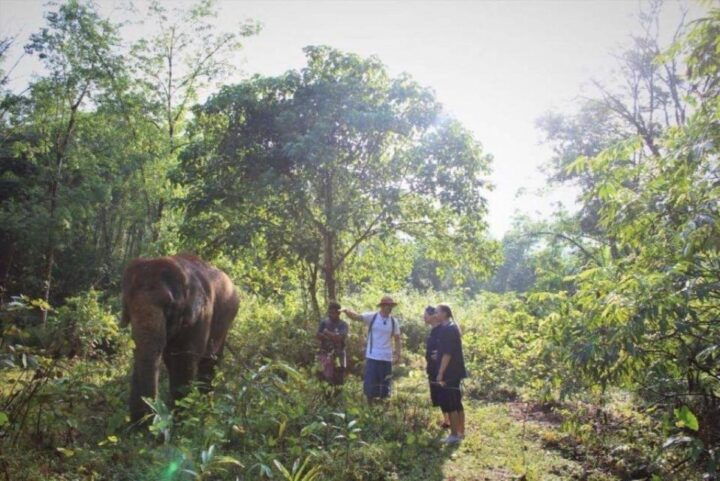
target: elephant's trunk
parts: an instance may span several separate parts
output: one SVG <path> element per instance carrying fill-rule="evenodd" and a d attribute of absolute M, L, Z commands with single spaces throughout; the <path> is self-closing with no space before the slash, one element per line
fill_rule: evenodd
<path fill-rule="evenodd" d="M 133 373 L 129 405 L 132 423 L 139 421 L 151 411 L 142 398 L 147 397 L 154 399 L 157 395 L 159 370 L 161 358 L 166 342 L 166 323 L 162 308 L 154 304 L 152 298 L 139 293 L 130 305 L 130 320 L 132 327 L 132 336 L 135 343 Z"/>

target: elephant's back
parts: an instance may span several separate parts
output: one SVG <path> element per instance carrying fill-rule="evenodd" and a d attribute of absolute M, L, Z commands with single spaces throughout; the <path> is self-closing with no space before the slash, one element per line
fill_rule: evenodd
<path fill-rule="evenodd" d="M 213 303 L 213 312 L 225 318 L 229 316 L 234 317 L 237 311 L 239 303 L 239 297 L 238 292 L 232 280 L 225 272 L 200 258 L 191 254 L 184 253 L 174 256 L 178 261 L 184 263 L 197 276 L 202 278 L 206 292 L 212 293 Z"/>
<path fill-rule="evenodd" d="M 204 289 L 212 303 L 211 309 L 205 312 L 211 313 L 209 321 L 210 327 L 210 333 L 206 349 L 205 356 L 215 356 L 222 352 L 228 331 L 237 314 L 239 306 L 239 294 L 232 280 L 225 272 L 194 256 L 184 254 L 176 257 L 183 263 L 193 270 L 196 276 L 202 277 L 205 284 Z"/>
<path fill-rule="evenodd" d="M 226 273 L 194 255 L 184 254 L 155 258 L 138 258 L 130 262 L 126 268 L 123 277 L 123 325 L 129 322 L 126 307 L 132 304 L 141 295 L 144 303 L 148 301 L 165 309 L 171 322 L 177 317 L 180 322 L 193 324 L 206 313 L 215 318 L 234 319 L 239 303 L 238 293 L 232 281 Z"/>
<path fill-rule="evenodd" d="M 221 319 L 226 322 L 231 322 L 234 318 L 238 310 L 239 304 L 239 295 L 236 287 L 230 277 L 222 270 L 212 267 L 213 271 L 212 275 L 212 279 L 214 295 L 214 310 L 216 319 Z"/>

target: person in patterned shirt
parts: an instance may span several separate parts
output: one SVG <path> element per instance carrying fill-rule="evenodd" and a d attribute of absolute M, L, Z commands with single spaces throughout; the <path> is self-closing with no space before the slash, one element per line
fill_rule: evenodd
<path fill-rule="evenodd" d="M 320 322 L 316 336 L 320 344 L 319 348 L 318 359 L 320 366 L 321 377 L 332 385 L 342 385 L 344 382 L 344 375 L 346 364 L 346 354 L 345 343 L 348 332 L 348 324 L 340 319 L 341 304 L 333 301 L 328 304 L 327 318 Z"/>

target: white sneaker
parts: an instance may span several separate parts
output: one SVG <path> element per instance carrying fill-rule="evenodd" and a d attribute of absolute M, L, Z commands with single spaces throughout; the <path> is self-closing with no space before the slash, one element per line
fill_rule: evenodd
<path fill-rule="evenodd" d="M 462 438 L 458 436 L 453 435 L 449 435 L 449 436 L 444 439 L 443 438 L 443 443 L 448 444 L 457 444 L 461 442 Z"/>

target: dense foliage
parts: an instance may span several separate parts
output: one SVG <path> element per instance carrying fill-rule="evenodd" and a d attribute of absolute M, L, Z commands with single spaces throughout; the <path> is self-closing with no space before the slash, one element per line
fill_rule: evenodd
<path fill-rule="evenodd" d="M 386 244 L 397 242 L 399 232 L 406 235 L 406 242 L 424 242 L 427 256 L 453 267 L 465 264 L 469 272 L 486 270 L 492 247 L 483 242 L 486 180 L 489 160 L 471 134 L 456 122 L 438 119 L 441 108 L 431 92 L 404 76 L 392 79 L 377 59 L 344 54 L 328 47 L 306 47 L 307 67 L 272 78 L 256 77 L 238 85 L 225 87 L 195 111 L 190 143 L 181 162 L 181 182 L 189 187 L 187 207 L 190 235 L 196 239 L 200 230 L 206 238 L 198 248 L 209 255 L 221 249 L 263 245 L 270 258 L 282 258 L 292 266 L 299 266 L 316 313 L 319 280 L 325 284 L 325 299 L 335 299 L 343 290 L 339 273 L 373 241 Z"/>
<path fill-rule="evenodd" d="M 679 26 L 669 46 L 659 41 L 661 1 L 647 3 L 631 45 L 618 55 L 617 84 L 597 85 L 597 97 L 581 101 L 576 112 L 548 113 L 537 122 L 554 152 L 547 166 L 548 182 L 572 184 L 581 189 L 580 208 L 542 221 L 520 216 L 499 244 L 485 237 L 487 177 L 491 160 L 466 128 L 446 115 L 432 92 L 405 75 L 391 78 L 382 62 L 326 47 L 306 47 L 307 66 L 275 77 L 256 76 L 212 90 L 232 69 L 229 59 L 259 27 L 250 21 L 231 34 L 213 27 L 214 2 L 204 1 L 184 11 L 170 12 L 158 1 L 146 13 L 154 35 L 132 44 L 124 40 L 123 27 L 101 17 L 90 2 L 69 0 L 48 13 L 46 27 L 31 36 L 24 49 L 44 65 L 22 93 L 9 90 L 7 53 L 17 38 L 0 39 L 0 106 L 0 476 L 10 479 L 416 479 L 475 479 L 479 469 L 489 479 L 695 479 L 719 479 L 720 437 L 720 9 L 710 9 L 704 18 Z M 133 350 L 128 333 L 118 328 L 118 284 L 122 268 L 132 257 L 195 250 L 230 274 L 242 292 L 241 310 L 229 336 L 226 358 L 211 394 L 194 391 L 171 413 L 162 400 L 148 400 L 154 413 L 148 433 L 127 428 L 128 373 Z M 385 292 L 398 299 L 405 349 L 392 400 L 383 408 L 360 401 L 364 331 L 350 325 L 348 382 L 339 393 L 315 380 L 313 335 L 324 301 L 334 297 L 356 310 L 370 309 Z M 419 318 L 425 304 L 449 301 L 460 324 L 470 377 L 465 386 L 470 434 L 459 452 L 439 447 L 440 430 L 427 400 L 422 357 L 427 328 Z"/>

